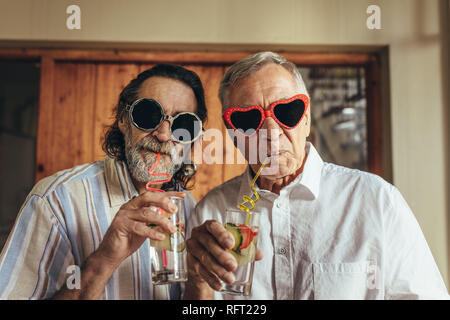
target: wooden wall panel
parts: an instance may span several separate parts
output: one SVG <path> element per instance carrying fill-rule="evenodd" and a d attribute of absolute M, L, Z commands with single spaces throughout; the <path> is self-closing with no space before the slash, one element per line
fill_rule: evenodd
<path fill-rule="evenodd" d="M 53 69 L 50 76 L 43 76 L 46 84 L 41 96 L 37 160 L 38 167 L 36 181 L 60 170 L 72 167 L 79 164 L 100 160 L 106 155 L 102 150 L 102 144 L 106 126 L 114 122 L 113 110 L 117 103 L 120 92 L 139 71 L 139 66 L 135 64 L 106 63 L 108 64 L 58 62 L 49 66 Z"/>
<path fill-rule="evenodd" d="M 243 173 L 247 166 L 247 162 L 244 157 L 237 148 L 230 148 L 225 146 L 232 146 L 233 143 L 230 137 L 226 131 L 226 127 L 222 120 L 222 125 L 223 129 L 226 134 L 224 134 L 224 159 L 231 158 L 233 158 L 233 163 L 227 164 L 225 163 L 223 167 L 223 182 L 228 181 L 234 177 Z M 223 73 L 224 73 L 231 67 L 227 64 L 224 68 Z M 222 109 L 221 111 L 221 117 L 222 115 Z"/>
<path fill-rule="evenodd" d="M 128 63 L 132 62 L 149 63 L 199 64 L 230 65 L 260 50 L 215 52 L 217 51 L 186 51 L 182 52 L 172 51 L 140 51 L 111 49 L 105 50 L 43 49 L 9 48 L 0 49 L 0 58 L 11 59 L 38 59 L 44 56 L 57 60 L 117 62 Z M 372 53 L 350 53 L 328 52 L 301 52 L 283 51 L 282 54 L 288 60 L 298 65 L 364 65 L 368 63 L 373 55 Z"/>
<path fill-rule="evenodd" d="M 92 161 L 93 155 L 93 143 L 91 135 L 94 124 L 95 70 L 95 64 L 55 63 L 53 73 L 53 88 L 47 90 L 52 93 L 52 97 L 47 97 L 48 101 L 44 106 L 41 103 L 39 127 L 39 145 L 37 157 L 37 180 L 63 169 L 69 168 L 75 165 Z M 84 88 L 92 88 L 87 90 Z"/>
<path fill-rule="evenodd" d="M 197 73 L 201 80 L 204 87 L 205 95 L 205 102 L 207 107 L 208 117 L 204 127 L 205 130 L 212 129 L 216 129 L 221 130 L 220 109 L 220 103 L 217 97 L 217 92 L 221 78 L 223 74 L 223 68 L 220 66 L 209 66 L 185 65 L 184 67 Z M 202 163 L 198 163 L 198 170 L 195 179 L 195 187 L 191 192 L 197 200 L 201 199 L 209 190 L 221 183 L 223 179 L 222 168 L 220 164 L 214 163 L 207 164 L 204 154 L 205 149 L 211 148 L 215 141 L 205 141 L 196 141 L 202 144 Z"/>
<path fill-rule="evenodd" d="M 140 64 L 139 67 L 139 73 L 140 73 L 148 69 L 152 68 L 155 64 Z"/>
<path fill-rule="evenodd" d="M 93 130 L 94 152 L 94 156 L 93 160 L 99 160 L 105 157 L 105 154 L 102 149 L 103 139 L 107 126 L 111 125 L 114 121 L 114 111 L 117 104 L 121 92 L 130 81 L 138 75 L 139 71 L 139 64 L 98 63 L 97 66 L 96 90 L 94 93 L 96 98 L 95 101 L 95 124 Z"/>

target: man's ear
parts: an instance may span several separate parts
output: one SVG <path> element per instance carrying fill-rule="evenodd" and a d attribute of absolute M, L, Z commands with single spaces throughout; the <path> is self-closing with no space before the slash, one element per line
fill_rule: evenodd
<path fill-rule="evenodd" d="M 309 107 L 305 115 L 305 123 L 306 137 L 309 137 L 311 129 L 311 118 L 310 109 Z"/>
<path fill-rule="evenodd" d="M 125 134 L 125 126 L 127 125 L 125 120 L 124 118 L 126 117 L 122 116 L 118 122 L 118 124 L 119 130 L 123 133 L 121 134 Z"/>

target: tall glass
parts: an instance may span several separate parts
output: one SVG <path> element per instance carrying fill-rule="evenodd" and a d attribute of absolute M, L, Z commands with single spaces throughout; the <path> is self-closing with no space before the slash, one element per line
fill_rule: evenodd
<path fill-rule="evenodd" d="M 160 241 L 154 240 L 150 240 L 151 249 L 152 284 L 159 285 L 169 284 L 187 281 L 187 267 L 186 256 L 185 233 L 185 223 L 184 202 L 183 198 L 175 197 L 171 197 L 171 200 L 176 204 L 178 209 L 176 213 L 171 214 L 166 212 L 164 214 L 176 227 L 177 231 L 172 234 L 165 233 L 159 226 L 152 226 L 158 231 L 165 234 L 165 239 Z"/>
<path fill-rule="evenodd" d="M 259 215 L 256 213 L 248 215 L 247 213 L 237 209 L 227 209 L 226 211 L 225 228 L 233 235 L 235 242 L 235 246 L 229 251 L 236 259 L 238 265 L 237 269 L 233 272 L 235 277 L 235 282 L 232 284 L 223 283 L 221 292 L 226 294 L 241 295 L 247 296 L 251 293 L 255 256 L 257 246 L 258 226 Z"/>

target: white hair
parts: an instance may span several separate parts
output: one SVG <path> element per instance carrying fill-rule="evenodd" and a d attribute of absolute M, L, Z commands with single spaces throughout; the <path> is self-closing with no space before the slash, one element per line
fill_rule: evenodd
<path fill-rule="evenodd" d="M 219 98 L 222 104 L 222 108 L 225 109 L 229 88 L 235 84 L 240 80 L 249 76 L 265 65 L 271 63 L 277 64 L 281 66 L 291 73 L 296 83 L 299 90 L 309 96 L 305 85 L 299 70 L 298 70 L 297 66 L 280 55 L 272 52 L 260 52 L 247 57 L 237 62 L 230 67 L 222 78 L 219 89 Z"/>

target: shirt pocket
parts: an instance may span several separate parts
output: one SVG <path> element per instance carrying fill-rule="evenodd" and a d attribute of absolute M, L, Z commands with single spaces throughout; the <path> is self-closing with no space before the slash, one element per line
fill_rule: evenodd
<path fill-rule="evenodd" d="M 368 261 L 361 261 L 363 262 L 339 263 L 313 263 L 313 272 L 314 298 L 317 300 L 330 300 L 365 299 L 368 293 L 367 278 L 367 274 L 369 263 Z"/>

